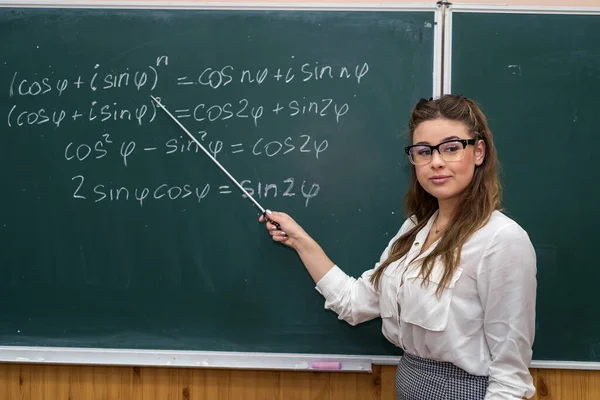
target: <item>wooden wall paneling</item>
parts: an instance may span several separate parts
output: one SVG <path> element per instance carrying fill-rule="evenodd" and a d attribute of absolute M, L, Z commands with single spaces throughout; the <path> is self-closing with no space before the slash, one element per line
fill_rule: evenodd
<path fill-rule="evenodd" d="M 15 364 L 0 364 L 0 399 L 5 400 L 391 400 L 395 399 L 394 382 L 395 366 L 374 366 L 372 373 L 313 372 L 234 370 L 157 367 L 122 367 Z M 533 369 L 532 372 L 537 390 L 534 400 L 600 400 L 600 371 Z"/>

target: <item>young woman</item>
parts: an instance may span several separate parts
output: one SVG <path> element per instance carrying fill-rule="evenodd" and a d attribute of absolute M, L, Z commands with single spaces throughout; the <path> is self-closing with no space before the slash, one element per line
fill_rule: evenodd
<path fill-rule="evenodd" d="M 378 317 L 382 318 L 382 331 L 387 339 L 403 349 L 404 354 L 396 371 L 397 400 L 515 400 L 533 396 L 535 390 L 528 367 L 531 360 L 535 326 L 536 278 L 536 255 L 527 233 L 515 222 L 500 211 L 500 186 L 497 175 L 497 154 L 485 116 L 474 102 L 461 96 L 445 95 L 438 99 L 420 100 L 412 111 L 409 124 L 411 145 L 405 148 L 408 158 L 413 165 L 410 187 L 405 199 L 408 218 L 392 239 L 376 264 L 357 279 L 349 276 L 330 260 L 318 244 L 286 213 L 268 211 L 266 226 L 273 239 L 295 249 L 325 299 L 325 306 L 353 325 Z"/>

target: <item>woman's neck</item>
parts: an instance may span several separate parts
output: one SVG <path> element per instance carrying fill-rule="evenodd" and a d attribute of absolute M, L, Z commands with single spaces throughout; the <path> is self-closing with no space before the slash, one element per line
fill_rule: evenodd
<path fill-rule="evenodd" d="M 438 214 L 437 219 L 435 224 L 440 227 L 444 227 L 447 225 L 451 218 L 455 208 L 457 205 L 457 198 L 450 198 L 452 199 L 438 200 L 439 213 Z"/>

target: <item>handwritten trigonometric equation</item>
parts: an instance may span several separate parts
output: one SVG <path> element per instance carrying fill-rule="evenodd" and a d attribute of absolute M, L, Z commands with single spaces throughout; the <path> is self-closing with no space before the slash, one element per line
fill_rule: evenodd
<path fill-rule="evenodd" d="M 222 196 L 231 195 L 247 197 L 231 185 L 204 183 L 186 183 L 182 184 L 166 183 L 159 183 L 154 185 L 126 186 L 113 181 L 99 182 L 89 182 L 84 175 L 80 174 L 71 177 L 72 185 L 72 198 L 91 201 L 95 203 L 104 202 L 136 202 L 141 207 L 152 201 L 179 201 L 191 204 L 200 204 L 208 195 L 218 195 Z M 281 197 L 298 198 L 306 208 L 311 199 L 318 195 L 321 188 L 319 184 L 305 180 L 297 183 L 294 177 L 289 177 L 280 182 L 268 183 L 244 179 L 239 182 L 249 195 L 260 199 Z"/>
<path fill-rule="evenodd" d="M 14 104 L 9 109 L 6 120 L 9 128 L 13 128 L 52 125 L 56 128 L 70 124 L 83 122 L 97 124 L 107 122 L 115 122 L 132 123 L 140 125 L 151 123 L 155 120 L 157 113 L 156 105 L 150 100 L 131 106 L 120 105 L 118 101 L 104 102 L 93 100 L 88 104 L 77 108 L 67 109 L 44 106 L 34 109 Z M 249 119 L 254 127 L 259 127 L 259 121 L 267 117 L 269 113 L 274 116 L 286 117 L 307 116 L 330 117 L 338 124 L 342 117 L 350 111 L 349 103 L 338 103 L 330 98 L 322 98 L 317 100 L 292 100 L 284 102 L 276 102 L 267 106 L 261 105 L 251 105 L 248 99 L 242 99 L 234 103 L 228 102 L 221 104 L 208 104 L 200 103 L 191 108 L 175 108 L 174 113 L 177 119 L 194 121 L 200 123 L 214 123 L 218 121 L 224 122 L 233 119 Z"/>
<path fill-rule="evenodd" d="M 104 133 L 100 139 L 92 143 L 70 142 L 64 148 L 64 158 L 68 161 L 89 162 L 106 157 L 110 151 L 116 151 L 123 160 L 123 164 L 126 168 L 129 162 L 136 157 L 144 157 L 136 153 L 155 152 L 166 154 L 197 153 L 202 154 L 201 148 L 193 140 L 182 137 L 169 139 L 159 146 L 149 145 L 141 145 L 134 141 L 123 141 L 116 143 L 109 133 Z M 329 141 L 325 139 L 315 139 L 306 134 L 301 134 L 295 137 L 289 136 L 280 140 L 267 140 L 261 137 L 243 142 L 239 142 L 227 144 L 220 140 L 208 140 L 206 130 L 198 132 L 199 142 L 205 142 L 204 147 L 217 159 L 219 155 L 228 153 L 233 154 L 269 157 L 282 156 L 295 152 L 306 154 L 318 159 L 321 153 L 325 152 L 329 146 Z"/>
<path fill-rule="evenodd" d="M 40 66 L 36 72 L 15 70 L 11 72 L 9 86 L 5 92 L 8 96 L 5 118 L 7 129 L 35 137 L 53 133 L 52 140 L 62 141 L 63 155 L 57 160 L 73 167 L 73 174 L 61 178 L 68 180 L 72 191 L 65 195 L 75 199 L 97 203 L 135 201 L 142 207 L 150 201 L 178 201 L 200 203 L 209 196 L 244 195 L 227 182 L 192 182 L 181 184 L 159 182 L 136 185 L 120 185 L 116 176 L 108 176 L 104 182 L 94 181 L 80 170 L 81 166 L 117 164 L 120 172 L 126 174 L 134 164 L 152 162 L 153 157 L 188 157 L 197 153 L 199 158 L 206 156 L 198 145 L 174 125 L 172 131 L 166 132 L 162 123 L 160 132 L 151 127 L 158 121 L 160 111 L 151 99 L 150 93 L 172 111 L 175 117 L 191 131 L 213 157 L 242 158 L 251 164 L 253 159 L 275 159 L 292 157 L 312 163 L 322 160 L 337 141 L 343 140 L 345 119 L 351 115 L 356 106 L 358 87 L 368 85 L 368 77 L 371 72 L 368 62 L 355 62 L 345 65 L 333 65 L 317 60 L 299 60 L 293 54 L 279 64 L 249 67 L 233 65 L 174 65 L 167 54 L 160 54 L 127 67 L 115 67 L 109 62 L 99 61 L 89 65 L 75 65 L 75 73 L 66 74 L 51 64 Z M 305 206 L 325 188 L 310 178 L 302 179 L 291 172 L 289 178 L 279 181 L 266 178 L 238 179 L 249 195 L 260 198 L 279 196 L 299 201 Z M 294 130 L 299 120 L 318 121 L 319 132 Z M 351 89 L 329 94 L 322 82 L 330 82 Z M 286 90 L 273 90 L 273 85 L 283 85 Z M 282 134 L 273 135 L 273 125 Z M 149 182 L 156 180 L 150 176 L 143 180 Z M 327 126 L 331 127 L 331 133 L 325 133 Z"/>

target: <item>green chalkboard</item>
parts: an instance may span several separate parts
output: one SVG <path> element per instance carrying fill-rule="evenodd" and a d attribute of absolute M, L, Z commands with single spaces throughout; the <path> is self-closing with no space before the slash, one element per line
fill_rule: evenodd
<path fill-rule="evenodd" d="M 272 241 L 258 220 L 258 210 L 149 98 L 156 95 L 264 207 L 289 212 L 316 238 L 333 260 L 355 277 L 372 266 L 403 221 L 402 202 L 409 171 L 402 153 L 409 111 L 418 99 L 433 93 L 434 11 L 332 11 L 32 9 L 5 8 L 0 11 L 0 109 L 3 127 L 0 142 L 0 243 L 0 345 L 393 355 L 399 352 L 382 337 L 379 319 L 353 328 L 327 309 L 295 252 Z"/>
<path fill-rule="evenodd" d="M 453 12 L 451 89 L 453 93 L 461 93 L 478 101 L 487 115 L 494 135 L 503 169 L 504 203 L 507 213 L 516 219 L 529 233 L 538 255 L 538 292 L 536 336 L 533 356 L 535 360 L 580 361 L 600 361 L 600 322 L 598 318 L 600 267 L 596 251 L 600 242 L 600 213 L 598 203 L 600 188 L 596 181 L 600 141 L 597 119 L 600 102 L 600 15 L 550 15 Z"/>

